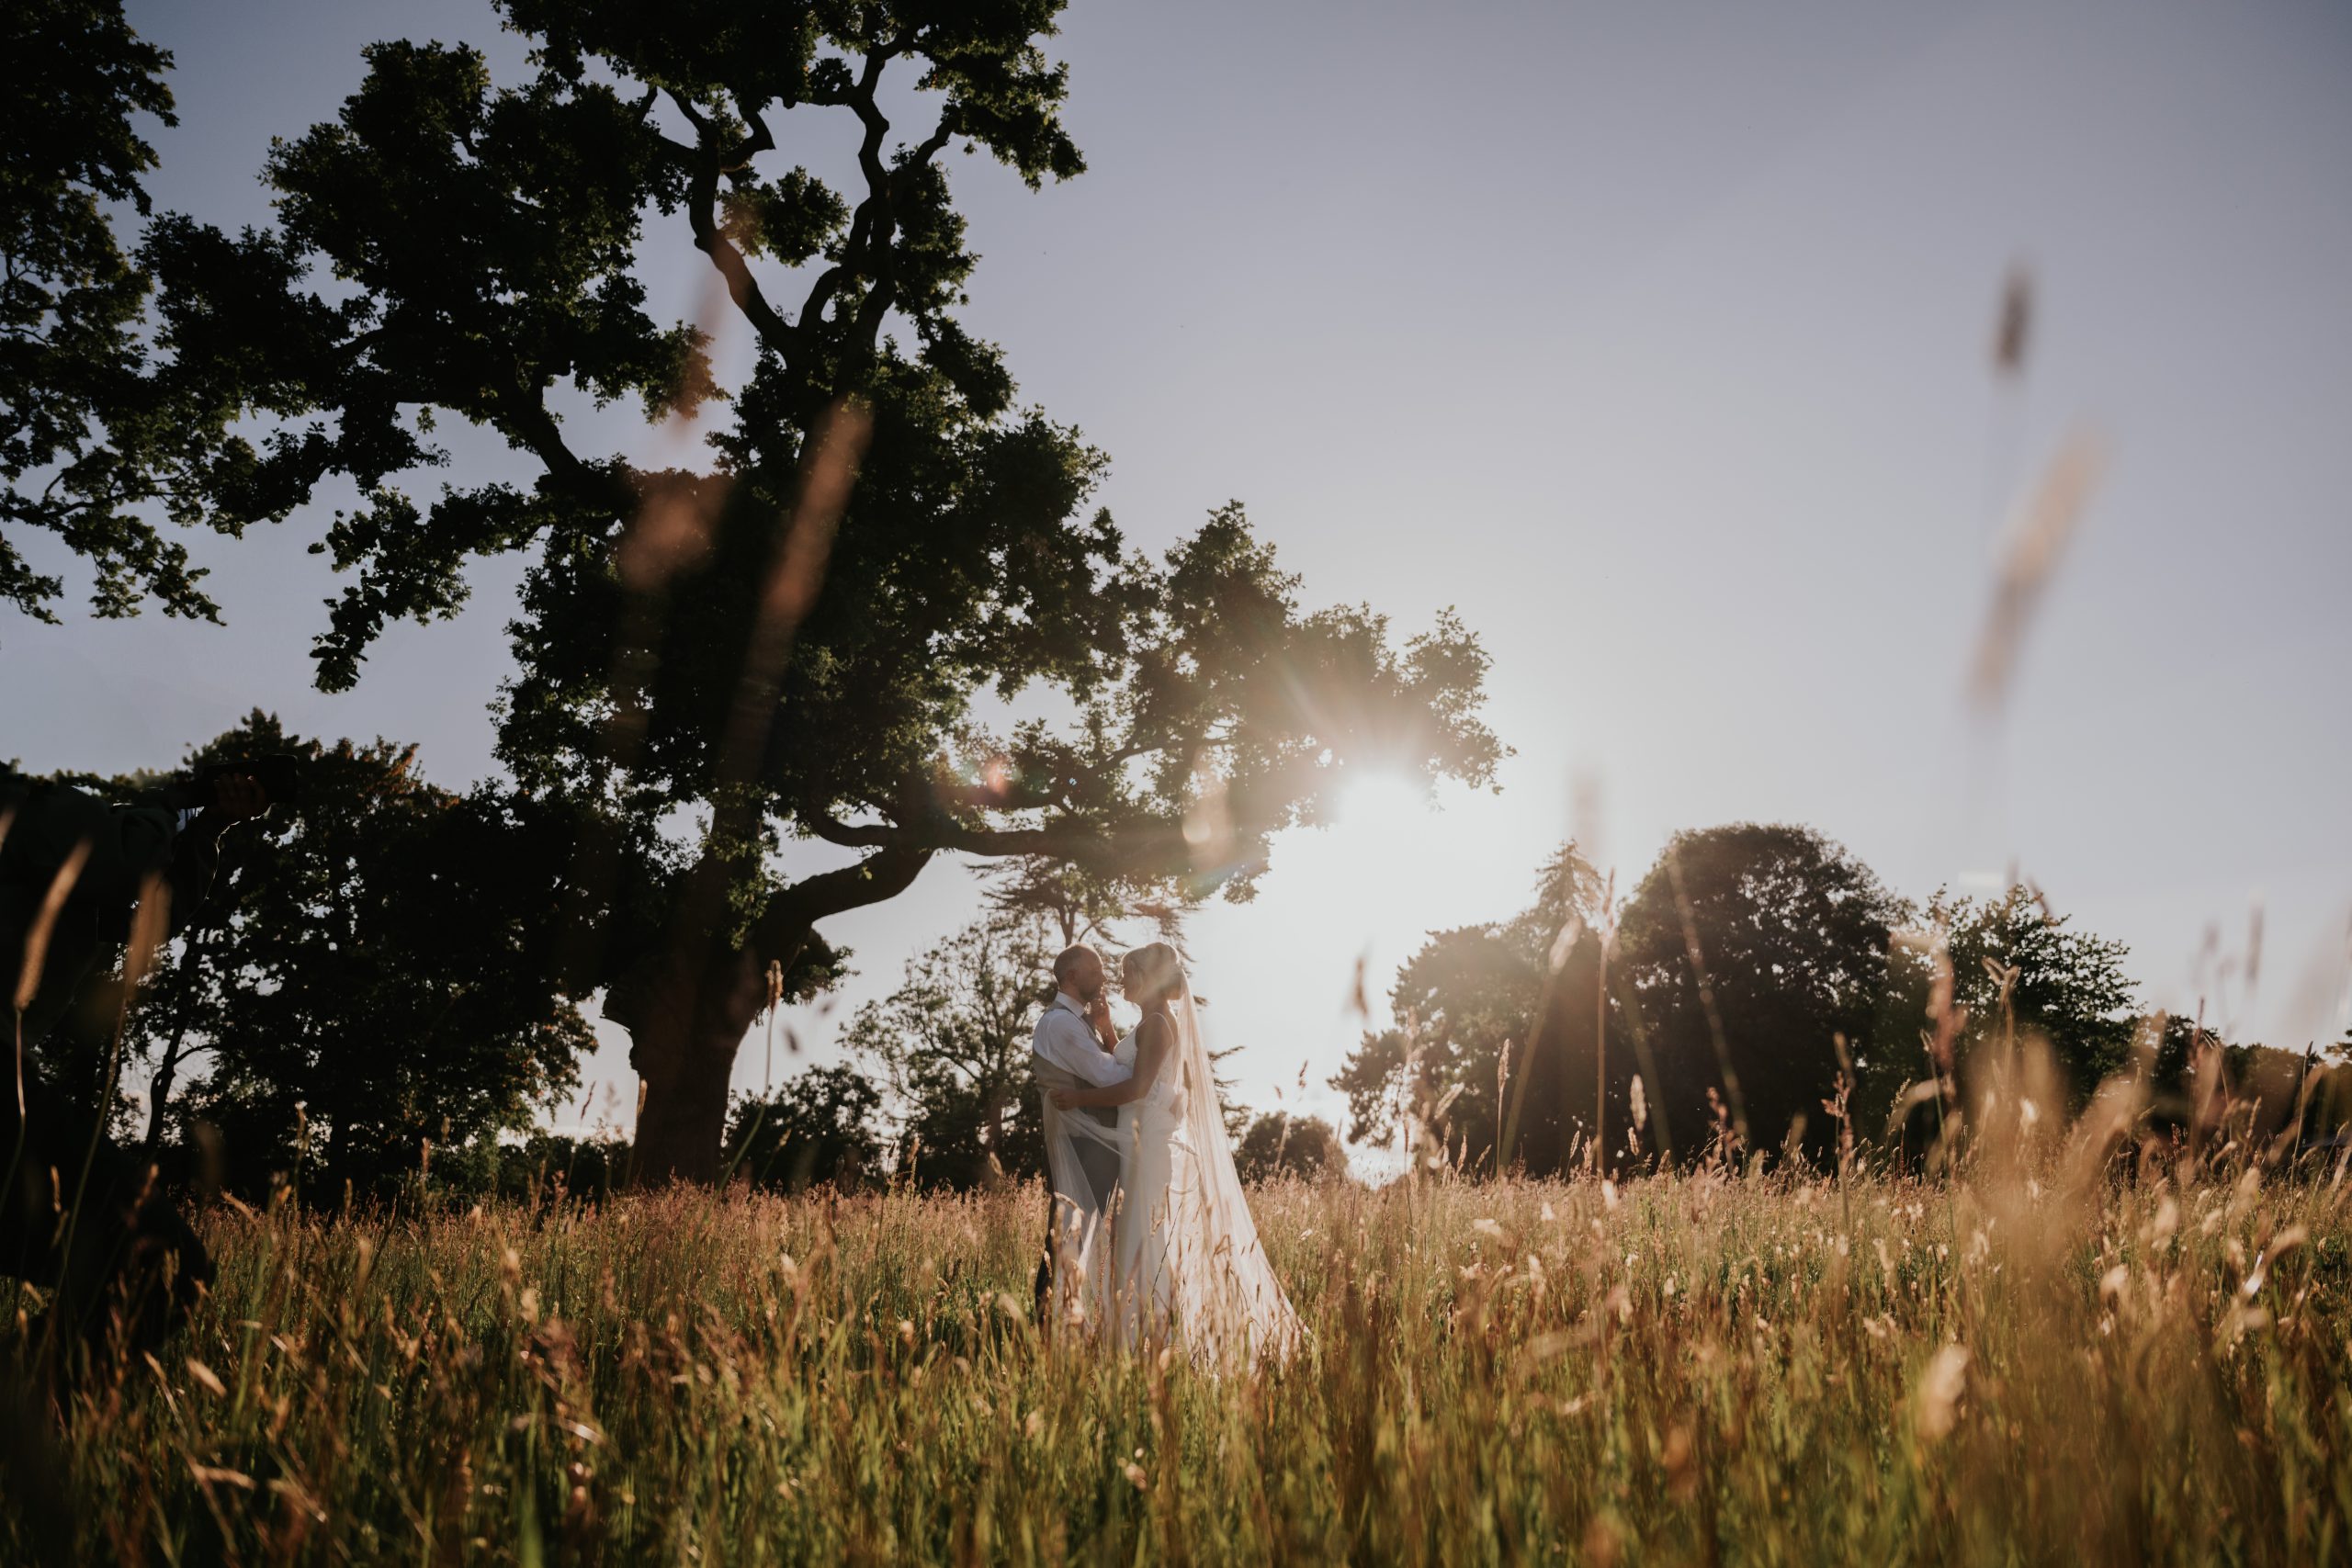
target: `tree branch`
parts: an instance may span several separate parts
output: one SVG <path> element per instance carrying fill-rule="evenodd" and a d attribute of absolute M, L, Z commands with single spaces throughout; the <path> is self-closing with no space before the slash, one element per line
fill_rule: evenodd
<path fill-rule="evenodd" d="M 907 167 L 916 167 L 929 163 L 955 134 L 953 110 L 943 110 L 941 118 L 933 132 L 916 146 Z"/>
<path fill-rule="evenodd" d="M 808 877 L 784 889 L 772 898 L 752 934 L 753 950 L 774 952 L 804 939 L 810 926 L 828 917 L 896 897 L 910 886 L 932 857 L 933 850 L 899 841 L 851 865 Z"/>
<path fill-rule="evenodd" d="M 669 97 L 697 131 L 697 143 L 691 152 L 692 187 L 686 208 L 696 246 L 709 255 L 726 283 L 731 299 L 764 343 L 780 355 L 797 346 L 793 329 L 766 299 L 740 250 L 718 230 L 716 220 L 717 186 L 723 161 L 715 140 L 715 127 L 681 95 L 673 91 Z M 753 149 L 767 136 L 763 123 L 746 147 Z"/>
<path fill-rule="evenodd" d="M 773 150 L 776 143 L 761 109 L 747 103 L 739 96 L 736 99 L 737 109 L 754 133 L 733 151 L 728 161 L 728 172 L 733 173 L 749 166 L 750 161 L 760 153 Z"/>
<path fill-rule="evenodd" d="M 820 812 L 804 813 L 799 819 L 819 838 L 847 848 L 915 848 L 927 853 L 944 851 L 993 858 L 1037 854 L 1084 863 L 1184 854 L 1186 842 L 1181 825 L 1157 822 L 1121 829 L 1104 829 L 1067 821 L 1023 829 L 977 828 L 937 816 L 915 829 L 893 824 L 846 824 Z"/>
<path fill-rule="evenodd" d="M 544 396 L 518 388 L 509 423 L 512 431 L 542 463 L 551 479 L 580 500 L 625 519 L 634 514 L 640 502 L 634 487 L 605 469 L 590 465 L 578 457 L 562 439 L 557 420 L 545 405 Z"/>
<path fill-rule="evenodd" d="M 866 55 L 859 82 L 845 100 L 865 127 L 856 158 L 869 191 L 855 209 L 838 262 L 817 276 L 797 319 L 803 333 L 812 332 L 821 321 L 823 311 L 844 283 L 858 274 L 875 241 L 875 230 L 880 226 L 886 244 L 890 225 L 888 211 L 890 200 L 889 182 L 879 153 L 890 124 L 875 101 L 874 93 L 888 54 L 878 48 Z"/>
<path fill-rule="evenodd" d="M 944 111 L 934 130 L 912 150 L 909 161 L 895 172 L 887 166 L 882 154 L 891 124 L 876 101 L 876 89 L 887 61 L 913 48 L 920 33 L 912 31 L 867 53 L 858 85 L 844 99 L 865 127 L 856 159 L 869 193 L 856 209 L 838 262 L 817 276 L 798 317 L 802 331 L 812 330 L 842 286 L 863 274 L 874 286 L 860 305 L 853 339 L 854 353 L 870 353 L 895 299 L 888 248 L 896 230 L 895 209 L 899 180 L 910 170 L 929 163 L 955 134 L 953 108 Z"/>

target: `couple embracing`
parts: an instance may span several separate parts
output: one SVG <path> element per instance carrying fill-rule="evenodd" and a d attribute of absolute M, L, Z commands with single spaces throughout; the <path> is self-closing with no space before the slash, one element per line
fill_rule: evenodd
<path fill-rule="evenodd" d="M 1133 1349 L 1173 1348 L 1203 1366 L 1228 1369 L 1290 1355 L 1301 1337 L 1301 1327 L 1262 1248 L 1238 1180 L 1193 998 L 1179 957 L 1169 944 L 1155 942 L 1129 953 L 1123 961 L 1120 989 L 1143 1016 L 1133 1032 L 1118 1038 L 1110 1018 L 1106 965 L 1092 947 L 1072 946 L 1055 961 L 1057 994 L 1035 1026 L 1032 1063 L 1042 1090 L 1051 1206 L 1046 1255 L 1038 1277 L 1039 1304 L 1050 1321 Z"/>

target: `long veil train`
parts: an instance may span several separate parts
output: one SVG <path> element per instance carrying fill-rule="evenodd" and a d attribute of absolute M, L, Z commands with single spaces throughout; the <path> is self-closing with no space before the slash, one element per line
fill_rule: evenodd
<path fill-rule="evenodd" d="M 1181 1068 L 1184 1087 L 1181 1122 L 1170 1140 L 1169 1186 L 1157 1203 L 1144 1193 L 1130 1194 L 1145 1224 L 1158 1223 L 1169 1287 L 1170 1336 L 1194 1361 L 1212 1367 L 1248 1366 L 1267 1358 L 1287 1359 L 1302 1340 L 1302 1327 L 1264 1250 L 1237 1172 L 1195 1004 L 1186 985 L 1173 997 L 1170 1012 L 1179 1036 L 1169 1071 Z"/>

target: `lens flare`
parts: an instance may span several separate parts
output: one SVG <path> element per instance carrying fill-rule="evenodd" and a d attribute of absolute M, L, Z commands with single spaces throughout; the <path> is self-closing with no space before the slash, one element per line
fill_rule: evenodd
<path fill-rule="evenodd" d="M 1423 822 L 1430 813 L 1430 803 L 1422 787 L 1411 778 L 1394 773 L 1366 773 L 1342 785 L 1335 806 L 1334 822 L 1342 829 L 1404 829 Z"/>

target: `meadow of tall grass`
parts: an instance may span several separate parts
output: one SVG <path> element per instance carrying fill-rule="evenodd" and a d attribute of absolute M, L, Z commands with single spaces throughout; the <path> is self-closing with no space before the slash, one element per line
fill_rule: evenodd
<path fill-rule="evenodd" d="M 2352 1500 L 2346 1364 L 2352 1236 L 2341 1166 L 2292 1176 L 2164 1156 L 2086 1171 L 2058 1159 L 1981 1165 L 1948 1180 L 1702 1172 L 1633 1179 L 1274 1183 L 1255 1193 L 1262 1231 L 1314 1338 L 1296 1361 L 1254 1379 L 1212 1379 L 1176 1359 L 1124 1359 L 1034 1325 L 1028 1291 L 1044 1201 L 1035 1187 L 983 1195 L 646 1196 L 356 1217 L 220 1208 L 206 1223 L 220 1268 L 215 1301 L 167 1352 L 82 1391 L 62 1423 L 22 1405 L 11 1416 L 0 1558 L 151 1562 L 2303 1562 L 2343 1556 Z"/>

